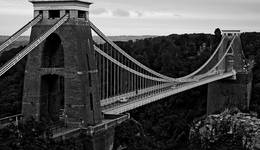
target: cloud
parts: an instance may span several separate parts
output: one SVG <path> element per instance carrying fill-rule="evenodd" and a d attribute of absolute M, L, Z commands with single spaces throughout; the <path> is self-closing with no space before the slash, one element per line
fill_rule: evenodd
<path fill-rule="evenodd" d="M 129 11 L 129 15 L 130 13 L 129 17 L 134 18 L 140 18 L 144 16 L 144 12 L 138 11 Z"/>
<path fill-rule="evenodd" d="M 100 15 L 108 13 L 108 10 L 104 8 L 98 8 L 91 10 L 91 13 L 94 15 Z"/>
<path fill-rule="evenodd" d="M 94 9 L 90 11 L 90 15 L 93 15 L 94 17 L 103 18 L 125 18 L 142 19 L 177 19 L 183 17 L 183 15 L 172 12 L 158 11 L 149 11 L 131 10 L 113 9 L 111 10 L 103 8 L 97 8 L 99 9 Z"/>
<path fill-rule="evenodd" d="M 156 11 L 141 11 L 143 12 L 137 11 L 131 11 L 131 17 L 135 18 L 148 19 L 177 19 L 182 17 L 182 15 L 181 14 L 177 14 L 173 12 Z"/>
<path fill-rule="evenodd" d="M 112 11 L 113 16 L 118 17 L 130 17 L 130 12 L 125 10 L 119 9 L 115 9 L 117 10 Z"/>
<path fill-rule="evenodd" d="M 135 11 L 135 12 L 139 18 L 140 17 L 143 16 L 143 13 L 139 12 L 140 11 Z"/>

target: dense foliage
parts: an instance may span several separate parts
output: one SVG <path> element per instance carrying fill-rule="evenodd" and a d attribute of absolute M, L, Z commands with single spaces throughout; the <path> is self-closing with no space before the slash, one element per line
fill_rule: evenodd
<path fill-rule="evenodd" d="M 251 102 L 250 106 L 251 106 L 250 110 L 257 112 L 258 112 L 258 116 L 260 113 L 260 100 L 259 102 L 260 96 L 260 33 L 245 33 L 241 35 L 241 39 L 243 47 L 245 54 L 249 59 L 250 57 L 255 60 L 255 64 L 253 71 L 253 88 Z"/>
<path fill-rule="evenodd" d="M 0 118 L 16 114 L 21 113 L 21 107 L 23 88 L 23 83 L 25 67 L 27 57 L 21 60 L 21 61 L 8 71 L 2 76 L 0 78 Z M 2 53 L 0 53 L 0 66 L 1 66 L 12 58 L 20 51 L 25 47 L 21 46 L 20 47 L 11 49 L 10 51 L 6 51 Z"/>
<path fill-rule="evenodd" d="M 128 121 L 116 128 L 115 145 L 115 149 L 119 147 L 124 147 L 129 150 L 150 150 L 187 149 L 188 144 L 189 130 L 193 120 L 206 114 L 206 100 L 207 86 L 202 86 L 191 90 L 190 90 L 140 108 L 130 112 L 132 117 L 136 119 Z M 188 74 L 196 69 L 206 61 L 213 52 L 221 38 L 219 31 L 216 30 L 215 35 L 203 34 L 194 34 L 172 35 L 141 40 L 124 42 L 117 42 L 118 45 L 128 53 L 145 65 L 163 74 L 174 77 L 179 77 Z M 21 108 L 24 71 L 26 59 L 24 59 L 5 75 L 0 78 L 0 112 L 1 116 L 20 113 Z M 246 56 L 254 55 L 256 62 L 256 66 L 254 70 L 254 82 L 253 87 L 252 102 L 251 109 L 260 113 L 260 102 L 256 101 L 260 98 L 260 64 L 260 33 L 243 33 L 241 37 Z M 23 48 L 19 48 L 6 52 L 0 57 L 0 63 L 1 65 Z"/>
<path fill-rule="evenodd" d="M 124 42 L 117 42 L 118 45 L 128 53 L 145 65 L 155 70 L 156 71 L 169 76 L 175 77 L 179 77 L 185 75 L 198 68 L 202 63 L 206 61 L 212 51 L 212 46 L 214 36 L 205 34 L 191 34 L 177 35 L 173 34 L 168 36 L 141 40 Z"/>
<path fill-rule="evenodd" d="M 51 128 L 46 125 L 45 123 L 41 122 L 37 122 L 32 119 L 28 119 L 25 123 L 21 123 L 17 126 L 13 124 L 5 128 L 0 130 L 0 149 L 7 150 L 85 150 L 87 149 L 87 145 L 85 141 L 89 137 L 83 134 L 76 138 L 73 138 L 61 141 L 62 140 L 54 140 L 52 137 L 53 132 L 52 132 Z"/>

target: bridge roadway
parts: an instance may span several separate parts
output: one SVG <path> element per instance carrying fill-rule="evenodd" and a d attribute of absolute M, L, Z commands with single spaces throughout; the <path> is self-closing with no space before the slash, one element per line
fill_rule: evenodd
<path fill-rule="evenodd" d="M 204 78 L 202 78 L 197 81 L 182 83 L 177 84 L 175 83 L 166 83 L 155 88 L 152 88 L 152 91 L 151 89 L 146 92 L 142 92 L 142 90 L 140 94 L 129 94 L 129 97 L 125 97 L 129 100 L 126 102 L 121 102 L 115 99 L 114 99 L 109 103 L 106 104 L 108 105 L 101 105 L 102 109 L 102 112 L 106 114 L 118 114 L 126 112 L 136 108 L 139 107 L 143 106 L 150 103 L 170 96 L 190 89 L 209 83 L 222 79 L 228 78 L 233 76 L 237 74 L 234 70 L 230 72 L 226 73 L 220 73 L 211 75 Z"/>

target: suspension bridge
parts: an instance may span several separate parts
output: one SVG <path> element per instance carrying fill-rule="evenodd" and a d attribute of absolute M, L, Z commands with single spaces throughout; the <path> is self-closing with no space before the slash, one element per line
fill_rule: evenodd
<path fill-rule="evenodd" d="M 219 95 L 217 98 L 212 92 L 218 94 L 220 90 L 226 89 L 236 91 L 243 91 L 236 96 L 242 100 L 238 103 L 246 108 L 250 97 L 249 84 L 241 81 L 250 73 L 251 69 L 243 53 L 240 37 L 238 32 L 226 31 L 219 44 L 210 57 L 203 65 L 193 72 L 183 77 L 175 78 L 161 74 L 144 65 L 128 54 L 111 40 L 94 25 L 88 17 L 89 7 L 90 3 L 84 0 L 70 0 L 66 1 L 58 0 L 30 0 L 34 6 L 34 18 L 27 24 L 14 34 L 0 46 L 0 53 L 6 50 L 9 45 L 16 41 L 21 34 L 31 28 L 31 36 L 29 44 L 15 56 L 0 68 L 0 76 L 2 76 L 22 59 L 26 56 L 28 57 L 25 73 L 22 111 L 21 115 L 13 116 L 1 119 L 0 122 L 3 124 L 13 120 L 19 121 L 23 117 L 25 119 L 32 116 L 37 120 L 45 121 L 49 123 L 63 122 L 70 127 L 60 129 L 55 132 L 54 137 L 65 137 L 70 134 L 84 130 L 95 138 L 99 139 L 98 142 L 94 140 L 93 149 L 110 149 L 113 142 L 113 127 L 129 118 L 129 116 L 126 112 L 184 91 L 201 86 L 206 84 L 210 84 L 208 91 L 208 112 L 211 113 L 223 107 L 225 96 Z M 94 34 L 100 37 L 102 42 L 97 43 L 91 39 Z M 100 142 L 100 136 L 106 135 L 102 142 Z M 236 86 L 242 84 L 246 86 Z M 97 145 L 103 145 L 103 147 Z"/>

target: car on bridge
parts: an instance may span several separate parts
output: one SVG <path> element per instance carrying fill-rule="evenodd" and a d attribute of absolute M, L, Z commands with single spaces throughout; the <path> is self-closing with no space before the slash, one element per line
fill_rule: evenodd
<path fill-rule="evenodd" d="M 182 84 L 178 83 L 177 83 L 173 85 L 170 87 L 173 89 L 179 88 L 178 87 Z"/>
<path fill-rule="evenodd" d="M 125 97 L 121 97 L 118 101 L 122 103 L 124 103 L 128 102 L 128 98 Z"/>
<path fill-rule="evenodd" d="M 178 86 L 175 84 L 176 85 L 172 85 L 171 88 L 174 89 Z"/>

